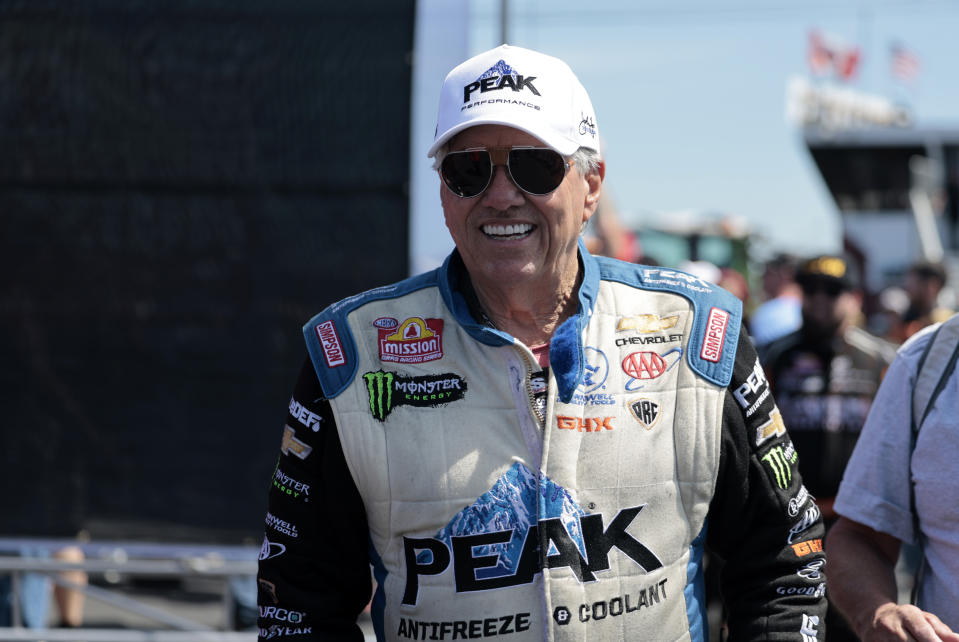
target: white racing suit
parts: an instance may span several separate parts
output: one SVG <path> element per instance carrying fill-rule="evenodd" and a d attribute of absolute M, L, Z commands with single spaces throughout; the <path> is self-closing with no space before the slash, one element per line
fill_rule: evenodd
<path fill-rule="evenodd" d="M 821 519 L 798 474 L 797 459 L 750 344 L 740 331 L 741 302 L 717 286 L 680 272 L 592 257 L 581 247 L 582 280 L 578 313 L 557 329 L 550 344 L 545 409 L 536 404 L 531 374 L 540 369 L 530 349 L 506 334 L 476 321 L 467 301 L 468 277 L 456 252 L 438 270 L 336 303 L 304 326 L 312 368 L 305 368 L 291 404 L 271 493 L 260 575 L 260 638 L 357 639 L 356 616 L 370 593 L 362 568 L 371 563 L 377 586 L 371 614 L 378 640 L 461 640 L 506 636 L 514 640 L 704 640 L 707 632 L 702 555 L 707 544 L 725 559 L 724 584 L 731 639 L 823 640 L 824 585 Z"/>

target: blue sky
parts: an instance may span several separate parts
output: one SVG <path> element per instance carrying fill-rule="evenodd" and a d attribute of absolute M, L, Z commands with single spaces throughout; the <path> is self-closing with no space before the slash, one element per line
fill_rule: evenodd
<path fill-rule="evenodd" d="M 682 209 L 721 211 L 744 217 L 765 240 L 763 249 L 808 253 L 838 250 L 841 240 L 840 217 L 804 146 L 798 128 L 786 121 L 786 84 L 792 75 L 812 77 L 807 62 L 808 34 L 815 29 L 859 48 L 862 62 L 851 87 L 908 103 L 919 126 L 959 126 L 959 1 L 836 2 L 661 0 L 509 0 L 509 42 L 561 57 L 569 63 L 592 96 L 601 135 L 606 140 L 607 189 L 626 220 L 653 222 Z M 468 56 L 500 43 L 500 0 L 471 0 L 468 7 Z M 890 44 L 897 40 L 919 55 L 922 69 L 911 87 L 895 82 L 888 70 Z"/>

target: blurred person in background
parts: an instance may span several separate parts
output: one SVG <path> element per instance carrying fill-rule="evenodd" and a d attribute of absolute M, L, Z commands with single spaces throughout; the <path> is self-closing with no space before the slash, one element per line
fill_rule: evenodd
<path fill-rule="evenodd" d="M 903 287 L 908 297 L 908 306 L 903 314 L 897 338 L 898 342 L 903 342 L 919 330 L 932 324 L 941 322 L 949 318 L 955 311 L 942 304 L 940 298 L 943 294 L 947 279 L 945 271 L 941 264 L 925 261 L 921 261 L 910 265 L 904 277 Z"/>
<path fill-rule="evenodd" d="M 840 518 L 828 534 L 829 570 L 828 590 L 831 598 L 864 641 L 907 640 L 959 642 L 959 477 L 955 474 L 959 451 L 959 381 L 955 366 L 959 343 L 959 316 L 919 332 L 903 345 L 882 383 L 844 475 L 834 506 Z M 895 570 L 902 547 L 918 545 L 919 571 L 915 579 L 914 605 L 904 603 L 900 583 L 909 581 Z"/>
<path fill-rule="evenodd" d="M 46 629 L 49 623 L 51 599 L 56 610 L 53 625 L 62 628 L 76 628 L 82 626 L 85 595 L 81 590 L 70 588 L 54 583 L 45 573 L 27 572 L 21 576 L 16 596 L 19 607 L 19 618 L 23 626 L 30 629 Z M 36 546 L 25 546 L 20 552 L 20 556 L 27 559 L 52 559 L 63 562 L 80 563 L 86 559 L 83 549 L 75 545 L 67 545 L 51 550 Z M 8 627 L 13 625 L 14 587 L 10 576 L 0 576 L 0 626 Z M 88 574 L 82 570 L 60 571 L 59 577 L 82 588 L 88 584 Z"/>
<path fill-rule="evenodd" d="M 850 267 L 844 258 L 837 256 L 817 256 L 801 263 L 795 278 L 802 291 L 802 324 L 799 329 L 758 349 L 768 382 L 775 396 L 785 424 L 801 457 L 799 464 L 808 493 L 815 497 L 828 527 L 836 518 L 833 503 L 846 464 L 852 452 L 884 372 L 896 353 L 890 343 L 869 334 L 854 324 L 861 317 L 860 294 L 856 289 Z M 830 640 L 856 640 L 832 607 L 827 622 Z"/>
<path fill-rule="evenodd" d="M 795 280 L 796 258 L 787 254 L 779 254 L 765 263 L 762 279 L 762 287 L 764 299 L 753 311 L 750 317 L 749 328 L 752 339 L 756 345 L 762 345 L 797 330 L 802 323 L 801 302 L 801 290 Z"/>

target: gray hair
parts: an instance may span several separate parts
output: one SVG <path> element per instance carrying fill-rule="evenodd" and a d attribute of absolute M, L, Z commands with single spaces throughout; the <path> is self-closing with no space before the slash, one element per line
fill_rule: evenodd
<path fill-rule="evenodd" d="M 586 147 L 580 147 L 568 159 L 572 165 L 575 165 L 583 176 L 598 172 L 602 160 L 599 151 Z M 449 151 L 449 144 L 444 144 L 435 153 L 432 166 L 434 170 L 439 171 L 443 160 Z"/>

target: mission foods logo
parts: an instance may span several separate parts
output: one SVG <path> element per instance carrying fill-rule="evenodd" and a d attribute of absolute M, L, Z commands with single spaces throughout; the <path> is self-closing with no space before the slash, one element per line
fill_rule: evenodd
<path fill-rule="evenodd" d="M 499 60 L 496 64 L 483 73 L 477 80 L 464 86 L 463 103 L 469 102 L 473 93 L 477 91 L 484 93 L 502 90 L 507 88 L 515 92 L 520 92 L 527 88 L 533 95 L 540 96 L 541 94 L 532 83 L 537 77 L 518 74 L 503 60 Z"/>
<path fill-rule="evenodd" d="M 423 319 L 419 317 L 410 317 L 400 324 L 395 329 L 378 327 L 380 357 L 381 361 L 403 363 L 421 363 L 443 358 L 442 342 L 443 320 L 433 318 Z"/>
<path fill-rule="evenodd" d="M 718 362 L 720 359 L 725 338 L 725 333 L 730 317 L 728 312 L 719 308 L 713 307 L 709 313 L 706 326 L 706 333 L 703 345 L 701 350 L 700 357 L 711 362 Z"/>
<path fill-rule="evenodd" d="M 344 365 L 346 362 L 344 353 L 338 336 L 333 321 L 329 320 L 322 323 L 316 326 L 315 330 L 321 344 L 326 362 L 329 367 L 336 367 Z"/>
<path fill-rule="evenodd" d="M 433 407 L 464 398 L 467 387 L 465 380 L 458 375 L 450 373 L 412 377 L 404 377 L 392 372 L 377 371 L 365 373 L 363 377 L 367 385 L 371 412 L 374 418 L 383 422 L 395 407 L 405 405 L 419 407 Z"/>

